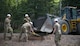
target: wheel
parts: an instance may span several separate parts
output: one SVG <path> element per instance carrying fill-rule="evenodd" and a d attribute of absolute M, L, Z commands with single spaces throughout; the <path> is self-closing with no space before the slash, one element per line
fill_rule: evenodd
<path fill-rule="evenodd" d="M 78 23 L 77 26 L 78 33 L 80 34 L 80 23 Z"/>
<path fill-rule="evenodd" d="M 63 20 L 59 21 L 59 22 L 61 29 L 62 34 L 68 34 L 70 31 L 70 27 L 68 23 L 66 22 L 68 21 Z"/>

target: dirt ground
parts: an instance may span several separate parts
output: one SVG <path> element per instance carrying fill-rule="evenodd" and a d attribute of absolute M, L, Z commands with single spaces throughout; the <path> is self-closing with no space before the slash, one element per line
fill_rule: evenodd
<path fill-rule="evenodd" d="M 3 39 L 3 33 L 0 33 L 0 46 L 55 46 L 54 37 L 54 36 L 55 35 L 51 34 L 41 37 L 30 37 L 28 42 L 25 42 L 24 39 L 21 39 L 20 43 L 18 40 L 18 38 L 19 34 L 14 34 L 13 39 L 11 40 L 7 39 L 6 41 L 4 40 Z M 80 35 L 62 35 L 61 40 L 60 42 L 61 46 L 80 46 Z"/>

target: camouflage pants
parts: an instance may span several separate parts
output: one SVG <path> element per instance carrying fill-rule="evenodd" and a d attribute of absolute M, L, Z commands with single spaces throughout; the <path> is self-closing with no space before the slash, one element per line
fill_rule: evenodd
<path fill-rule="evenodd" d="M 27 30 L 23 28 L 22 27 L 19 37 L 19 42 L 21 38 L 23 33 L 24 33 L 25 39 L 25 41 L 29 41 L 28 40 L 29 33 L 28 30 Z"/>
<path fill-rule="evenodd" d="M 60 46 L 61 34 L 55 34 L 55 38 L 54 38 L 56 46 Z"/>
<path fill-rule="evenodd" d="M 12 27 L 5 27 L 4 30 L 4 39 L 6 39 L 6 33 L 10 32 L 11 36 L 11 38 L 9 39 L 11 39 L 13 35 L 13 31 Z"/>

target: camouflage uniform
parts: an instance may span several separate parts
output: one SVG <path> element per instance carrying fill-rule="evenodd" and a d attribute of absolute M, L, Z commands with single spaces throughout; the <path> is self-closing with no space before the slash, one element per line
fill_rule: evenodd
<path fill-rule="evenodd" d="M 10 32 L 11 36 L 12 39 L 13 31 L 13 30 L 10 23 L 12 21 L 8 18 L 6 18 L 4 24 L 4 39 L 6 39 L 6 33 L 8 33 L 8 30 Z"/>
<path fill-rule="evenodd" d="M 21 28 L 21 32 L 19 37 L 19 41 L 22 36 L 23 31 L 24 32 L 25 38 L 25 42 L 27 40 L 28 42 L 28 37 L 30 32 L 33 31 L 33 30 L 30 23 L 27 22 L 23 24 Z"/>
<path fill-rule="evenodd" d="M 23 21 L 27 22 L 31 22 L 31 19 L 28 17 L 23 19 L 25 20 Z"/>
<path fill-rule="evenodd" d="M 60 25 L 57 23 L 55 23 L 54 28 L 56 28 L 55 34 L 55 38 L 54 38 L 56 46 L 60 46 L 59 41 L 60 43 L 61 34 Z"/>

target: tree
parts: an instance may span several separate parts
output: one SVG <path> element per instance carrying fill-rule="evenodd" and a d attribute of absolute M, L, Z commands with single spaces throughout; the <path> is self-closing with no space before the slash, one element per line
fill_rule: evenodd
<path fill-rule="evenodd" d="M 67 6 L 71 6 L 78 7 L 79 10 L 80 8 L 80 1 L 78 0 L 62 0 L 63 7 Z"/>

